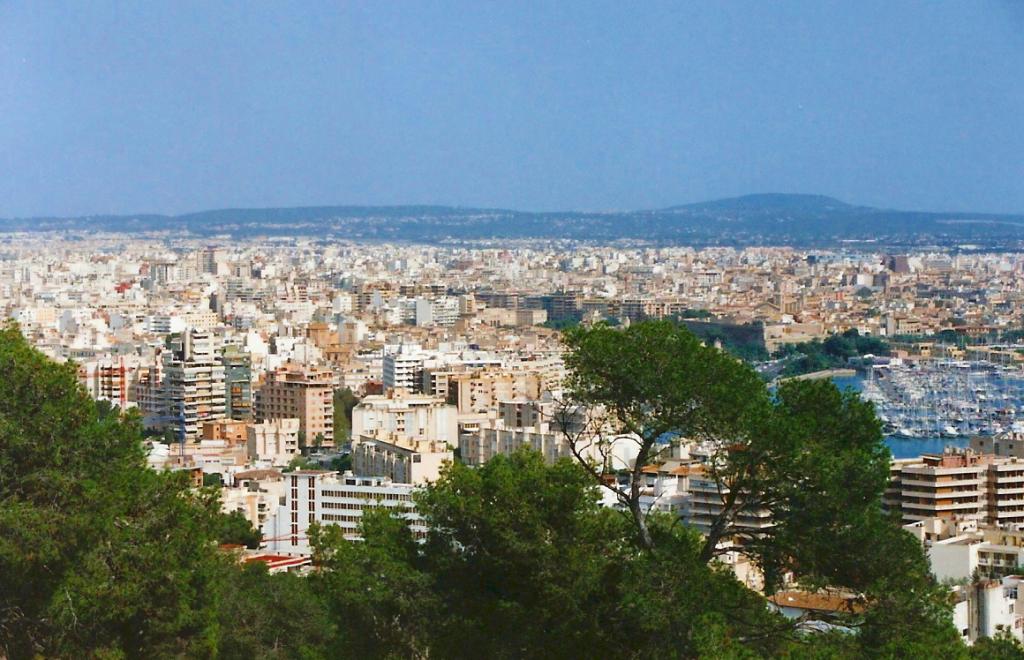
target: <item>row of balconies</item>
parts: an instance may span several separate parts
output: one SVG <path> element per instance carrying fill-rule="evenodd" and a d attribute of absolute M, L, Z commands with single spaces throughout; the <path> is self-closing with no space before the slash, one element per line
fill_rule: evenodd
<path fill-rule="evenodd" d="M 915 502 L 905 500 L 901 502 L 901 508 L 905 510 L 940 511 L 956 511 L 978 512 L 983 508 L 983 501 L 963 502 Z"/>
<path fill-rule="evenodd" d="M 900 481 L 900 485 L 904 488 L 908 486 L 919 486 L 928 489 L 959 487 L 979 487 L 985 482 L 981 477 L 973 478 L 938 481 L 925 479 L 920 479 L 908 478 L 905 474 Z"/>

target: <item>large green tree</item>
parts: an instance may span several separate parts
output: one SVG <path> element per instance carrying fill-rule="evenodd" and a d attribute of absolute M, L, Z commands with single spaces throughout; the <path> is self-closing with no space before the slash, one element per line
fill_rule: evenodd
<path fill-rule="evenodd" d="M 27 345 L 16 326 L 10 324 L 0 331 L 0 498 L 0 654 L 14 657 L 111 653 L 204 654 L 214 648 L 214 600 L 208 597 L 223 563 L 211 532 L 219 515 L 219 505 L 212 493 L 191 491 L 183 474 L 152 472 L 145 465 L 138 419 L 99 411 L 79 385 L 73 364 L 57 365 Z"/>
<path fill-rule="evenodd" d="M 361 542 L 347 542 L 335 528 L 323 528 L 314 534 L 317 556 L 325 569 L 314 578 L 347 647 L 367 656 L 430 656 L 450 658 L 596 657 L 601 656 L 650 657 L 691 657 L 729 646 L 744 654 L 769 655 L 783 651 L 790 640 L 791 626 L 767 609 L 764 599 L 738 582 L 729 570 L 700 561 L 700 536 L 666 517 L 654 516 L 648 528 L 657 545 L 653 552 L 638 552 L 632 525 L 619 513 L 599 506 L 597 488 L 584 470 L 567 459 L 548 467 L 537 453 L 523 450 L 509 457 L 497 456 L 478 470 L 454 463 L 417 498 L 417 510 L 430 530 L 424 543 L 417 543 L 405 522 L 379 511 L 364 518 Z"/>
<path fill-rule="evenodd" d="M 222 582 L 218 607 L 219 640 L 216 657 L 242 660 L 284 658 L 302 658 L 307 659 L 339 657 L 328 652 L 334 637 L 334 629 L 329 620 L 328 611 L 312 591 L 312 586 L 308 579 L 291 573 L 269 574 L 264 566 L 249 564 L 244 569 L 229 571 Z"/>
<path fill-rule="evenodd" d="M 651 551 L 658 541 L 645 530 L 648 514 L 640 499 L 641 468 L 658 460 L 670 437 L 701 442 L 708 454 L 702 470 L 717 486 L 721 505 L 707 532 L 700 554 L 701 561 L 712 561 L 726 553 L 743 552 L 763 568 L 768 593 L 778 587 L 785 575 L 794 575 L 806 588 L 841 587 L 860 593 L 867 612 L 847 623 L 862 629 L 863 643 L 877 650 L 901 642 L 954 639 L 946 593 L 934 583 L 920 545 L 881 512 L 881 497 L 887 482 L 890 459 L 873 407 L 851 392 L 840 392 L 830 381 L 792 381 L 771 392 L 748 366 L 716 348 L 704 345 L 686 329 L 671 322 L 644 322 L 622 330 L 599 325 L 566 331 L 568 377 L 566 406 L 575 416 L 597 421 L 574 429 L 568 440 L 575 445 L 593 442 L 592 436 L 631 434 L 640 450 L 626 491 L 616 490 L 631 515 L 641 547 Z M 744 515 L 761 511 L 770 517 L 771 526 L 748 526 Z M 916 634 L 893 635 L 908 628 L 901 621 L 911 622 Z M 593 475 L 606 483 L 598 465 L 589 466 Z"/>
<path fill-rule="evenodd" d="M 185 474 L 150 470 L 145 464 L 138 418 L 93 403 L 78 384 L 74 366 L 54 364 L 28 345 L 13 325 L 0 330 L 0 656 L 8 657 L 592 657 L 769 657 L 820 658 L 961 656 L 966 653 L 949 623 L 949 595 L 932 580 L 919 544 L 879 511 L 878 503 L 888 459 L 870 406 L 823 383 L 789 383 L 770 393 L 748 368 L 670 324 L 637 324 L 624 331 L 599 326 L 569 332 L 570 389 L 575 409 L 604 411 L 582 425 L 598 434 L 632 432 L 639 441 L 639 467 L 658 458 L 665 439 L 679 435 L 704 440 L 720 448 L 706 466 L 729 496 L 709 539 L 665 515 L 651 514 L 639 507 L 638 487 L 623 493 L 624 512 L 598 506 L 602 465 L 565 461 L 549 466 L 532 451 L 496 458 L 480 469 L 450 464 L 415 500 L 427 538 L 416 538 L 406 521 L 379 509 L 364 516 L 361 542 L 347 541 L 336 526 L 312 529 L 318 569 L 310 579 L 239 566 L 235 557 L 216 548 L 224 540 L 254 542 L 253 531 L 236 516 L 223 516 L 215 489 L 192 489 Z M 791 571 L 807 586 L 842 586 L 860 593 L 862 609 L 840 621 L 858 634 L 802 635 L 714 558 L 734 542 L 763 566 L 770 586 Z M 775 526 L 755 534 L 736 524 L 737 515 L 751 506 L 770 510 Z M 1020 646 L 998 639 L 983 649 L 1013 658 Z"/>
<path fill-rule="evenodd" d="M 12 658 L 49 657 L 276 657 L 289 647 L 267 630 L 255 638 L 246 636 L 245 621 L 266 620 L 284 635 L 294 631 L 280 612 L 296 611 L 304 622 L 315 621 L 320 603 L 292 583 L 242 572 L 233 557 L 217 550 L 221 541 L 257 542 L 251 526 L 237 516 L 223 516 L 217 491 L 193 488 L 185 472 L 153 472 L 145 463 L 138 418 L 92 402 L 79 385 L 74 364 L 56 364 L 30 347 L 13 324 L 0 329 L 0 504 L 0 656 Z"/>
<path fill-rule="evenodd" d="M 333 425 L 335 442 L 339 445 L 350 440 L 353 410 L 360 400 L 349 387 L 334 390 L 333 397 Z"/>
<path fill-rule="evenodd" d="M 641 469 L 656 460 L 665 447 L 661 441 L 672 435 L 727 445 L 752 444 L 757 421 L 768 414 L 771 402 L 758 374 L 725 352 L 705 345 L 683 326 L 666 321 L 636 323 L 623 330 L 600 324 L 590 327 L 581 326 L 565 331 L 564 338 L 568 351 L 565 358 L 568 369 L 566 410 L 560 416 L 578 416 L 577 409 L 585 410 L 583 424 L 557 420 L 574 448 L 604 441 L 604 436 L 626 434 L 637 442 L 637 455 L 630 477 L 630 491 L 621 497 L 630 511 L 640 543 L 649 550 L 654 544 L 646 524 L 647 513 L 640 503 Z M 603 466 L 589 465 L 596 475 Z"/>

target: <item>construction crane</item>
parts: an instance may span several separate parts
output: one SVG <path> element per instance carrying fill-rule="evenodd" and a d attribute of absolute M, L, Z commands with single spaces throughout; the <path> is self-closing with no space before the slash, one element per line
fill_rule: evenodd
<path fill-rule="evenodd" d="M 125 411 L 127 407 L 127 385 L 126 370 L 123 355 L 120 359 L 119 371 L 120 383 L 120 407 L 122 411 Z"/>

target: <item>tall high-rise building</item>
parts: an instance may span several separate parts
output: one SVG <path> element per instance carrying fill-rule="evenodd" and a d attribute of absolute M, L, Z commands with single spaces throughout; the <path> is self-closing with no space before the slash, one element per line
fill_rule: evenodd
<path fill-rule="evenodd" d="M 200 272 L 214 274 L 218 274 L 219 264 L 226 262 L 226 255 L 224 250 L 213 246 L 209 246 L 201 251 L 198 255 L 198 264 Z"/>
<path fill-rule="evenodd" d="M 225 348 L 222 358 L 224 368 L 226 397 L 225 406 L 225 415 L 229 418 L 235 420 L 247 420 L 252 418 L 251 356 L 236 346 L 231 345 Z"/>
<path fill-rule="evenodd" d="M 419 346 L 403 344 L 394 351 L 386 353 L 383 358 L 383 384 L 385 389 L 390 388 L 395 389 L 400 388 L 415 392 L 422 391 L 422 375 L 425 362 L 429 356 L 421 351 Z"/>
<path fill-rule="evenodd" d="M 890 482 L 884 500 L 886 507 L 899 512 L 906 524 L 933 518 L 961 521 L 977 521 L 997 525 L 1019 525 L 1024 523 L 1024 459 L 980 454 L 968 449 L 895 461 L 890 471 Z"/>
<path fill-rule="evenodd" d="M 329 370 L 289 363 L 273 371 L 268 372 L 266 381 L 257 391 L 255 402 L 256 419 L 260 421 L 287 418 L 297 418 L 307 446 L 318 444 L 329 447 L 334 446 L 333 411 L 333 378 Z"/>
<path fill-rule="evenodd" d="M 225 391 L 224 368 L 219 359 L 218 341 L 211 333 L 194 329 L 190 329 L 180 335 L 168 338 L 167 347 L 162 356 L 162 381 L 160 392 L 158 413 L 161 419 L 161 426 L 177 429 L 184 427 L 186 439 L 194 440 L 198 437 L 201 421 L 223 417 L 225 410 Z"/>

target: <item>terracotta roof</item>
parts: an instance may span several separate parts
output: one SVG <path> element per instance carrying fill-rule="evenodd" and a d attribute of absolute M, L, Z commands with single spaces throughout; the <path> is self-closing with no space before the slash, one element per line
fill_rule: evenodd
<path fill-rule="evenodd" d="M 281 555 L 267 554 L 260 554 L 247 556 L 242 559 L 242 563 L 251 563 L 258 562 L 267 565 L 268 569 L 283 569 L 311 564 L 311 558 L 307 557 L 293 557 Z"/>
<path fill-rule="evenodd" d="M 236 480 L 243 479 L 253 479 L 257 480 L 283 477 L 283 473 L 280 471 L 272 469 L 254 469 L 245 471 L 239 472 L 234 475 Z"/>
<path fill-rule="evenodd" d="M 810 592 L 791 590 L 793 591 L 780 591 L 769 597 L 769 601 L 779 607 L 786 607 L 795 608 L 817 612 L 846 613 L 854 613 L 863 611 L 864 607 L 854 595 L 831 592 Z"/>

